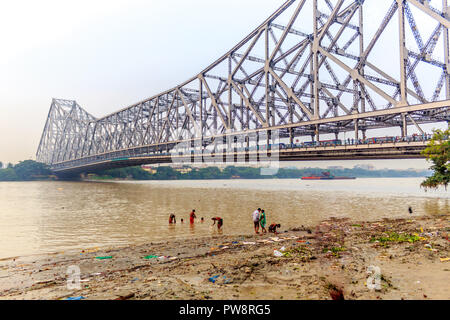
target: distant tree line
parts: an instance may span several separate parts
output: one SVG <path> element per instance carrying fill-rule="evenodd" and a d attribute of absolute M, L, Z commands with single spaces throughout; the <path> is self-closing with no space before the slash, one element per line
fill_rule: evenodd
<path fill-rule="evenodd" d="M 293 179 L 300 178 L 304 176 L 319 175 L 326 170 L 322 168 L 305 168 L 301 169 L 291 168 L 280 168 L 275 175 L 261 175 L 261 168 L 228 166 L 222 171 L 218 167 L 196 168 L 192 168 L 192 172 L 182 173 L 171 167 L 167 166 L 162 166 L 157 168 L 155 173 L 151 173 L 138 166 L 114 169 L 98 172 L 90 177 L 97 179 L 122 179 L 145 180 L 195 180 L 246 179 Z M 2 170 L 3 165 L 0 163 L 0 181 L 20 181 L 47 180 L 52 178 L 52 173 L 47 165 L 31 160 L 26 160 L 15 165 L 9 164 Z M 347 168 L 333 169 L 332 174 L 339 176 L 352 176 L 361 178 L 380 177 L 422 177 L 430 175 L 430 171 L 394 170 L 390 169 L 378 170 L 370 170 L 355 166 L 354 168 Z"/>
<path fill-rule="evenodd" d="M 276 174 L 271 176 L 261 175 L 261 169 L 249 167 L 240 167 L 230 166 L 221 171 L 218 167 L 196 168 L 192 168 L 192 171 L 184 174 L 168 166 L 157 167 L 156 173 L 150 173 L 144 170 L 140 167 L 132 167 L 108 170 L 97 173 L 94 177 L 98 179 L 123 179 L 146 180 L 192 180 L 231 179 L 235 178 L 246 179 L 271 179 L 275 178 L 282 179 L 291 179 L 300 178 L 304 176 L 319 175 L 326 170 L 322 168 L 306 168 L 302 169 L 288 168 L 280 168 Z M 333 169 L 332 174 L 339 176 L 352 176 L 361 178 L 378 177 L 423 177 L 429 174 L 429 171 L 395 170 L 388 169 L 380 170 L 369 170 L 357 167 L 351 168 Z"/>
<path fill-rule="evenodd" d="M 37 162 L 32 160 L 27 160 L 17 163 L 19 164 L 14 165 L 10 163 L 3 169 L 3 163 L 0 162 L 0 181 L 21 181 L 44 180 L 49 179 L 52 173 L 48 166 L 42 163 Z"/>

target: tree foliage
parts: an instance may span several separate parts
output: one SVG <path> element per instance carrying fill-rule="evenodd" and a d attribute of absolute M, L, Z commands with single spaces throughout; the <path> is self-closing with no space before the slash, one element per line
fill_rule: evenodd
<path fill-rule="evenodd" d="M 0 169 L 0 181 L 27 181 L 41 179 L 45 178 L 46 179 L 51 175 L 51 171 L 47 165 L 31 160 L 25 160 L 27 161 L 22 161 L 15 165 L 9 164 L 6 169 Z"/>
<path fill-rule="evenodd" d="M 427 189 L 429 188 L 436 189 L 440 186 L 444 186 L 446 189 L 450 181 L 450 139 L 449 141 L 450 130 L 448 129 L 444 131 L 442 130 L 435 130 L 434 134 L 427 147 L 422 153 L 422 154 L 426 156 L 427 160 L 432 162 L 433 164 L 430 169 L 433 170 L 433 175 L 429 177 L 424 181 L 422 182 L 421 186 Z"/>
<path fill-rule="evenodd" d="M 5 169 L 0 169 L 0 181 L 17 181 L 18 179 L 18 178 L 13 168 L 7 168 Z"/>
<path fill-rule="evenodd" d="M 191 172 L 183 173 L 169 166 L 162 166 L 157 168 L 156 173 L 151 174 L 140 167 L 134 167 L 114 169 L 103 171 L 95 174 L 101 179 L 108 179 L 112 178 L 119 179 L 150 180 L 195 180 L 230 179 L 234 178 L 247 179 L 297 179 L 304 176 L 319 175 L 325 170 L 321 168 L 306 168 L 302 169 L 292 168 L 280 168 L 274 176 L 261 175 L 261 168 L 229 166 L 222 170 L 217 167 L 193 168 Z M 352 168 L 347 168 L 333 169 L 332 173 L 337 176 L 374 177 L 424 177 L 430 173 L 426 171 L 398 170 L 387 169 L 379 170 L 369 170 L 357 167 Z"/>

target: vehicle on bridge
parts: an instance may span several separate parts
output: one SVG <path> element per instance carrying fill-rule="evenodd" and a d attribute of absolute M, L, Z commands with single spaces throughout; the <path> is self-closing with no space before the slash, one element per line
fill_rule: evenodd
<path fill-rule="evenodd" d="M 342 140 L 334 139 L 336 140 L 328 140 L 320 141 L 320 146 L 338 146 L 342 145 Z"/>
<path fill-rule="evenodd" d="M 393 136 L 389 137 L 378 137 L 365 139 L 368 141 L 368 144 L 374 144 L 389 143 L 393 143 L 399 140 L 398 139 L 397 137 L 392 137 Z"/>

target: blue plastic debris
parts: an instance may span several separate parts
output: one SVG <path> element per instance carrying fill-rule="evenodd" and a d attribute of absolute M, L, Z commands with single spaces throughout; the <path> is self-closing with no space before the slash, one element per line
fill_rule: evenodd
<path fill-rule="evenodd" d="M 215 282 L 219 276 L 220 275 L 215 275 L 217 276 L 214 276 L 210 278 L 209 279 L 210 282 L 215 283 Z"/>
<path fill-rule="evenodd" d="M 64 300 L 79 300 L 86 299 L 85 297 L 81 296 L 77 297 L 68 297 Z"/>

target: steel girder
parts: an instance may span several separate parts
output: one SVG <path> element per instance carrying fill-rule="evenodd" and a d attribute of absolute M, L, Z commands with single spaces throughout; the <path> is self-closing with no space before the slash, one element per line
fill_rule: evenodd
<path fill-rule="evenodd" d="M 37 160 L 51 165 L 148 145 L 157 150 L 168 150 L 177 143 L 198 140 L 205 146 L 227 135 L 245 135 L 277 130 L 281 138 L 308 137 L 319 140 L 320 135 L 353 131 L 357 139 L 360 132 L 378 128 L 401 127 L 403 136 L 407 134 L 407 125 L 413 125 L 422 131 L 420 124 L 448 121 L 450 101 L 450 69 L 448 28 L 450 24 L 447 0 L 442 0 L 441 10 L 435 8 L 428 0 L 289 0 L 236 46 L 196 76 L 176 87 L 97 120 L 85 111 L 74 101 L 53 99 L 48 117 L 37 153 Z M 384 13 L 379 20 L 365 21 L 364 11 L 373 6 L 384 7 Z M 427 31 L 421 33 L 421 28 L 416 22 L 416 14 L 427 21 L 427 26 L 434 26 L 431 33 Z M 370 37 L 364 32 L 368 22 L 374 31 Z M 380 59 L 380 45 L 386 53 Z M 388 42 L 381 42 L 388 36 Z"/>

